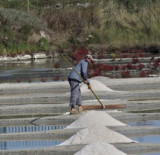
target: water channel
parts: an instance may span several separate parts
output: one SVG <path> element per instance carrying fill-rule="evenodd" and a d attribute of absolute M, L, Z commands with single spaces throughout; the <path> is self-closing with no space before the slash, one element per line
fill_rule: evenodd
<path fill-rule="evenodd" d="M 27 141 L 27 140 L 25 141 L 0 141 L 0 150 L 13 150 L 30 149 L 46 147 L 52 147 L 57 145 L 61 143 L 63 141 L 59 140 L 49 141 L 48 139 L 47 141 L 41 140 L 31 140 Z M 54 130 L 58 130 L 63 129 L 67 126 L 61 125 L 51 125 L 49 126 L 17 126 L 1 127 L 0 130 L 0 134 L 18 133 L 36 132 L 40 132 Z"/>
<path fill-rule="evenodd" d="M 46 147 L 52 147 L 57 145 L 63 142 L 59 140 L 57 141 L 37 141 L 33 140 L 35 141 L 0 141 L 0 150 L 17 150 L 32 149 Z"/>
<path fill-rule="evenodd" d="M 132 139 L 140 143 L 160 143 L 160 135 L 147 135 L 149 136 L 137 137 L 133 137 Z M 127 125 L 134 126 L 152 126 L 159 127 L 160 125 L 160 120 L 148 120 L 146 121 L 135 122 L 131 122 Z"/>
<path fill-rule="evenodd" d="M 128 125 L 133 126 L 155 126 L 160 127 L 160 120 L 147 120 L 147 121 L 133 122 L 128 123 Z"/>
<path fill-rule="evenodd" d="M 64 68 L 68 67 L 64 61 L 62 61 L 62 59 L 55 58 L 53 59 L 40 59 L 32 60 L 18 61 L 4 62 L 0 62 L 0 83 L 8 83 L 13 82 L 11 83 L 20 82 L 41 82 L 42 79 L 46 79 L 46 81 L 47 81 L 66 80 L 67 78 L 67 74 L 64 70 L 63 72 L 55 71 L 56 70 L 55 65 L 57 63 L 59 64 L 58 68 Z"/>
<path fill-rule="evenodd" d="M 68 73 L 66 70 L 60 71 L 56 68 L 62 68 L 62 69 L 71 67 L 63 60 L 64 59 L 60 57 L 58 58 L 36 59 L 32 60 L 9 61 L 1 61 L 0 64 L 0 83 L 21 82 L 35 82 L 54 81 L 58 81 L 58 80 L 62 81 L 67 80 L 67 77 Z M 119 78 L 123 77 L 120 73 L 124 71 L 122 70 L 113 70 L 113 71 L 105 73 L 102 73 L 103 76 L 107 76 L 111 78 Z M 126 71 L 129 72 L 131 77 L 139 77 L 140 75 L 141 70 L 137 69 L 135 70 L 130 70 Z M 114 67 L 117 65 L 121 66 L 121 65 L 126 63 L 127 65 L 127 62 L 123 61 L 125 62 L 119 62 L 119 64 L 113 63 L 106 63 Z M 155 70 L 154 68 L 152 71 L 153 73 L 158 74 L 159 74 L 159 73 L 160 68 Z"/>
<path fill-rule="evenodd" d="M 140 143 L 160 143 L 160 135 L 147 135 L 149 136 L 136 137 L 132 137 L 132 139 Z M 159 127 L 160 125 L 160 120 L 146 120 L 148 121 L 133 122 L 128 123 L 128 125 L 133 126 L 152 126 Z M 146 153 L 140 154 L 138 155 L 160 155 L 160 152 L 154 152 L 150 153 Z"/>
<path fill-rule="evenodd" d="M 40 132 L 45 131 L 56 130 L 63 129 L 67 126 L 63 125 L 52 125 L 48 126 L 12 126 L 4 127 L 0 127 L 0 134 L 16 133 L 20 133 L 33 132 Z"/>

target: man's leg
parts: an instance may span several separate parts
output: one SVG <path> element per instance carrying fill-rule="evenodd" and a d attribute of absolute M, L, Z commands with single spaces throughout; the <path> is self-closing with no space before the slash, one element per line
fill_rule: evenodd
<path fill-rule="evenodd" d="M 82 99 L 80 87 L 79 85 L 78 97 L 76 105 L 78 105 L 78 109 L 79 111 L 83 111 L 82 106 Z"/>
<path fill-rule="evenodd" d="M 75 111 L 75 106 L 76 106 L 79 95 L 79 83 L 75 81 L 69 81 L 70 86 L 71 90 L 70 103 L 71 108 L 71 112 Z"/>

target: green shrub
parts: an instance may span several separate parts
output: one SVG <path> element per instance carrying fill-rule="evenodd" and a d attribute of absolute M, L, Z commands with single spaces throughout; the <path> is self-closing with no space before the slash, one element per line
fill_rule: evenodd
<path fill-rule="evenodd" d="M 0 55 L 3 55 L 4 53 L 5 48 L 3 44 L 0 44 Z"/>
<path fill-rule="evenodd" d="M 38 43 L 38 46 L 41 51 L 45 51 L 49 49 L 50 46 L 49 43 L 46 38 L 41 38 Z"/>

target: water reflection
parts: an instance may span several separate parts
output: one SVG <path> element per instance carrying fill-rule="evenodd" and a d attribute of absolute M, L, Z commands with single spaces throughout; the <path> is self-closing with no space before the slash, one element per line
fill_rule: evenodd
<path fill-rule="evenodd" d="M 147 135 L 149 136 L 137 137 L 133 137 L 132 139 L 139 142 L 140 143 L 160 143 L 160 135 Z"/>
<path fill-rule="evenodd" d="M 30 149 L 45 147 L 48 147 L 55 146 L 63 142 L 61 141 L 0 141 L 0 150 L 15 150 Z"/>
<path fill-rule="evenodd" d="M 63 129 L 67 126 L 61 125 L 53 125 L 55 126 L 51 125 L 53 126 L 17 126 L 3 127 L 0 128 L 0 133 L 3 134 L 8 133 L 12 133 L 27 132 L 38 132 L 43 131 L 56 130 Z"/>
<path fill-rule="evenodd" d="M 48 82 L 49 81 L 54 81 L 54 78 L 58 76 L 59 79 L 62 80 L 66 80 L 67 78 L 68 72 L 69 71 L 64 68 L 68 68 L 68 67 L 65 62 L 60 59 L 56 59 L 43 59 L 28 61 L 23 61 L 5 62 L 0 62 L 0 83 L 9 82 L 19 82 L 18 80 L 20 80 L 20 82 L 39 82 L 41 81 L 41 78 L 46 78 Z M 63 69 L 60 72 L 57 68 L 56 69 L 54 65 L 57 61 L 61 63 L 60 64 L 59 68 Z"/>
<path fill-rule="evenodd" d="M 160 120 L 147 120 L 147 121 L 133 122 L 132 122 L 127 125 L 136 126 L 160 126 Z"/>

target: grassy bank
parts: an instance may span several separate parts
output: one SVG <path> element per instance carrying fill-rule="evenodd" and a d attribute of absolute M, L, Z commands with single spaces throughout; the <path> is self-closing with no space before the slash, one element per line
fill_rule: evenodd
<path fill-rule="evenodd" d="M 2 48 L 5 48 L 4 39 L 8 44 L 12 44 L 16 43 L 21 44 L 21 43 L 26 44 L 33 46 L 40 40 L 41 36 L 39 35 L 40 30 L 46 31 L 49 37 L 46 38 L 48 46 L 46 50 L 50 50 L 52 46 L 59 46 L 66 48 L 72 45 L 88 45 L 92 44 L 107 45 L 107 47 L 134 47 L 139 46 L 141 47 L 160 46 L 160 9 L 160 2 L 157 0 L 144 0 L 140 1 L 132 0 L 93 0 L 86 0 L 82 1 L 74 0 L 60 0 L 62 1 L 51 0 L 47 1 L 43 0 L 36 1 L 36 0 L 29 1 L 29 6 L 27 0 L 23 2 L 19 0 L 7 1 L 1 0 L 0 3 L 1 8 L 0 11 L 0 17 L 3 22 L 1 23 L 0 30 L 1 37 L 0 38 Z M 32 37 L 36 34 L 39 37 Z M 18 24 L 15 22 L 18 18 Z"/>
<path fill-rule="evenodd" d="M 159 2 L 149 3 L 145 5 L 139 6 L 135 5 L 131 8 L 129 8 L 122 3 L 115 2 L 114 0 L 109 1 L 105 2 L 98 1 L 95 5 L 91 6 L 86 9 L 79 8 L 79 9 L 75 8 L 69 9 L 67 7 L 60 11 L 58 9 L 55 14 L 55 10 L 51 9 L 44 10 L 43 14 L 40 16 L 49 18 L 46 18 L 48 25 L 54 32 L 55 29 L 58 36 L 62 34 L 64 39 L 64 33 L 67 40 L 71 42 L 76 43 L 82 42 L 93 44 L 106 44 L 110 46 L 127 46 L 160 45 L 160 21 L 159 10 L 160 4 Z"/>

